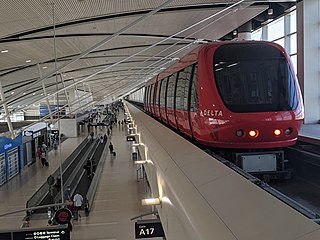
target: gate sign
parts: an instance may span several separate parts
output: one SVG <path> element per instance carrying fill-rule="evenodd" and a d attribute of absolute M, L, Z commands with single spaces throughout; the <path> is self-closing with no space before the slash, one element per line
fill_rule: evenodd
<path fill-rule="evenodd" d="M 70 233 L 68 229 L 64 226 L 60 225 L 61 226 L 53 226 L 49 228 L 37 229 L 22 228 L 22 229 L 5 232 L 0 232 L 0 239 L 3 240 L 36 240 L 43 239 L 48 240 L 46 239 L 57 240 L 70 240 Z"/>
<path fill-rule="evenodd" d="M 163 237 L 165 236 L 164 233 L 161 223 L 159 219 L 149 219 L 145 220 L 138 220 L 135 224 L 135 237 L 136 239 L 145 238 L 150 238 Z"/>

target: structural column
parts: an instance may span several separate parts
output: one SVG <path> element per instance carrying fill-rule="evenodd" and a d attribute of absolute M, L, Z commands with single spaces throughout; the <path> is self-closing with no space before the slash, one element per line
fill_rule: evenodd
<path fill-rule="evenodd" d="M 320 0 L 309 0 L 297 3 L 297 31 L 298 40 L 297 38 L 298 56 L 297 62 L 298 68 L 298 76 L 302 90 L 305 107 L 305 123 L 307 124 L 318 123 L 320 118 L 320 83 L 319 79 L 320 67 L 320 57 L 319 52 L 320 40 L 319 36 L 320 34 L 319 24 L 320 4 Z"/>
<path fill-rule="evenodd" d="M 50 105 L 49 100 L 47 97 L 47 93 L 46 91 L 44 79 L 42 81 L 42 86 L 44 94 L 45 97 L 46 95 L 46 101 L 48 109 L 48 110 L 50 117 L 51 121 L 53 121 L 53 118 Z M 42 78 L 42 72 L 39 64 L 37 64 L 38 66 L 39 77 Z"/>
<path fill-rule="evenodd" d="M 11 138 L 14 138 L 14 133 L 12 123 L 10 118 L 10 114 L 6 103 L 3 103 L 3 106 L 5 113 L 7 121 L 7 123 L 11 136 Z M 0 96 L 2 101 L 5 101 L 5 98 L 3 90 L 1 80 L 0 83 Z"/>

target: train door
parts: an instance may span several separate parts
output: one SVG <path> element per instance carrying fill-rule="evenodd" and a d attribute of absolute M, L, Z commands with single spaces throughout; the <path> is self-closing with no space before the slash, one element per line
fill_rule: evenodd
<path fill-rule="evenodd" d="M 177 128 L 175 114 L 175 93 L 176 85 L 177 73 L 175 73 L 168 78 L 167 95 L 167 105 L 166 107 L 167 117 L 169 125 L 175 128 Z"/>
<path fill-rule="evenodd" d="M 192 136 L 196 136 L 199 131 L 199 123 L 198 106 L 198 64 L 195 64 L 193 69 L 192 76 L 190 84 L 189 97 L 188 107 L 189 117 L 189 124 Z"/>

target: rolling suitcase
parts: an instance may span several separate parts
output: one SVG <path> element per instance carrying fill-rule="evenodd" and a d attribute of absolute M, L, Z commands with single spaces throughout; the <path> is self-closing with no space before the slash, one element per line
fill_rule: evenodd
<path fill-rule="evenodd" d="M 113 152 L 113 156 L 116 156 L 116 152 L 114 150 Z"/>
<path fill-rule="evenodd" d="M 49 162 L 47 160 L 45 163 L 46 168 L 47 167 L 49 166 Z"/>

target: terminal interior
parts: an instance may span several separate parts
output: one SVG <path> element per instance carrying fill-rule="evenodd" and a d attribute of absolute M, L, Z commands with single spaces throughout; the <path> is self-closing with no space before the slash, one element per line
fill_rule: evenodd
<path fill-rule="evenodd" d="M 319 0 L 298 1 L 288 0 L 249 1 L 207 0 L 108 1 L 94 0 L 57 0 L 47 1 L 35 0 L 25 1 L 13 0 L 1 3 L 0 28 L 0 239 L 27 239 L 25 234 L 41 235 L 44 231 L 57 230 L 61 240 L 169 239 L 242 239 L 283 239 L 311 240 L 320 238 L 320 208 L 317 173 L 319 153 L 315 150 L 304 156 L 306 162 L 312 162 L 312 167 L 298 167 L 292 173 L 293 179 L 270 182 L 269 177 L 257 178 L 211 154 L 148 114 L 134 103 L 143 104 L 146 99 L 146 83 L 181 61 L 182 57 L 198 47 L 221 42 L 273 42 L 284 48 L 300 86 L 304 109 L 304 120 L 298 136 L 297 150 L 318 149 L 320 138 L 319 58 L 320 14 Z M 312 183 L 300 189 L 286 187 L 303 173 L 309 177 L 302 181 Z M 83 198 L 81 208 L 77 212 L 75 196 L 78 192 Z M 285 185 L 283 192 L 276 190 L 280 185 Z M 292 193 L 302 192 L 301 197 Z M 291 148 L 285 151 L 292 155 Z M 306 200 L 309 195 L 313 200 Z"/>

